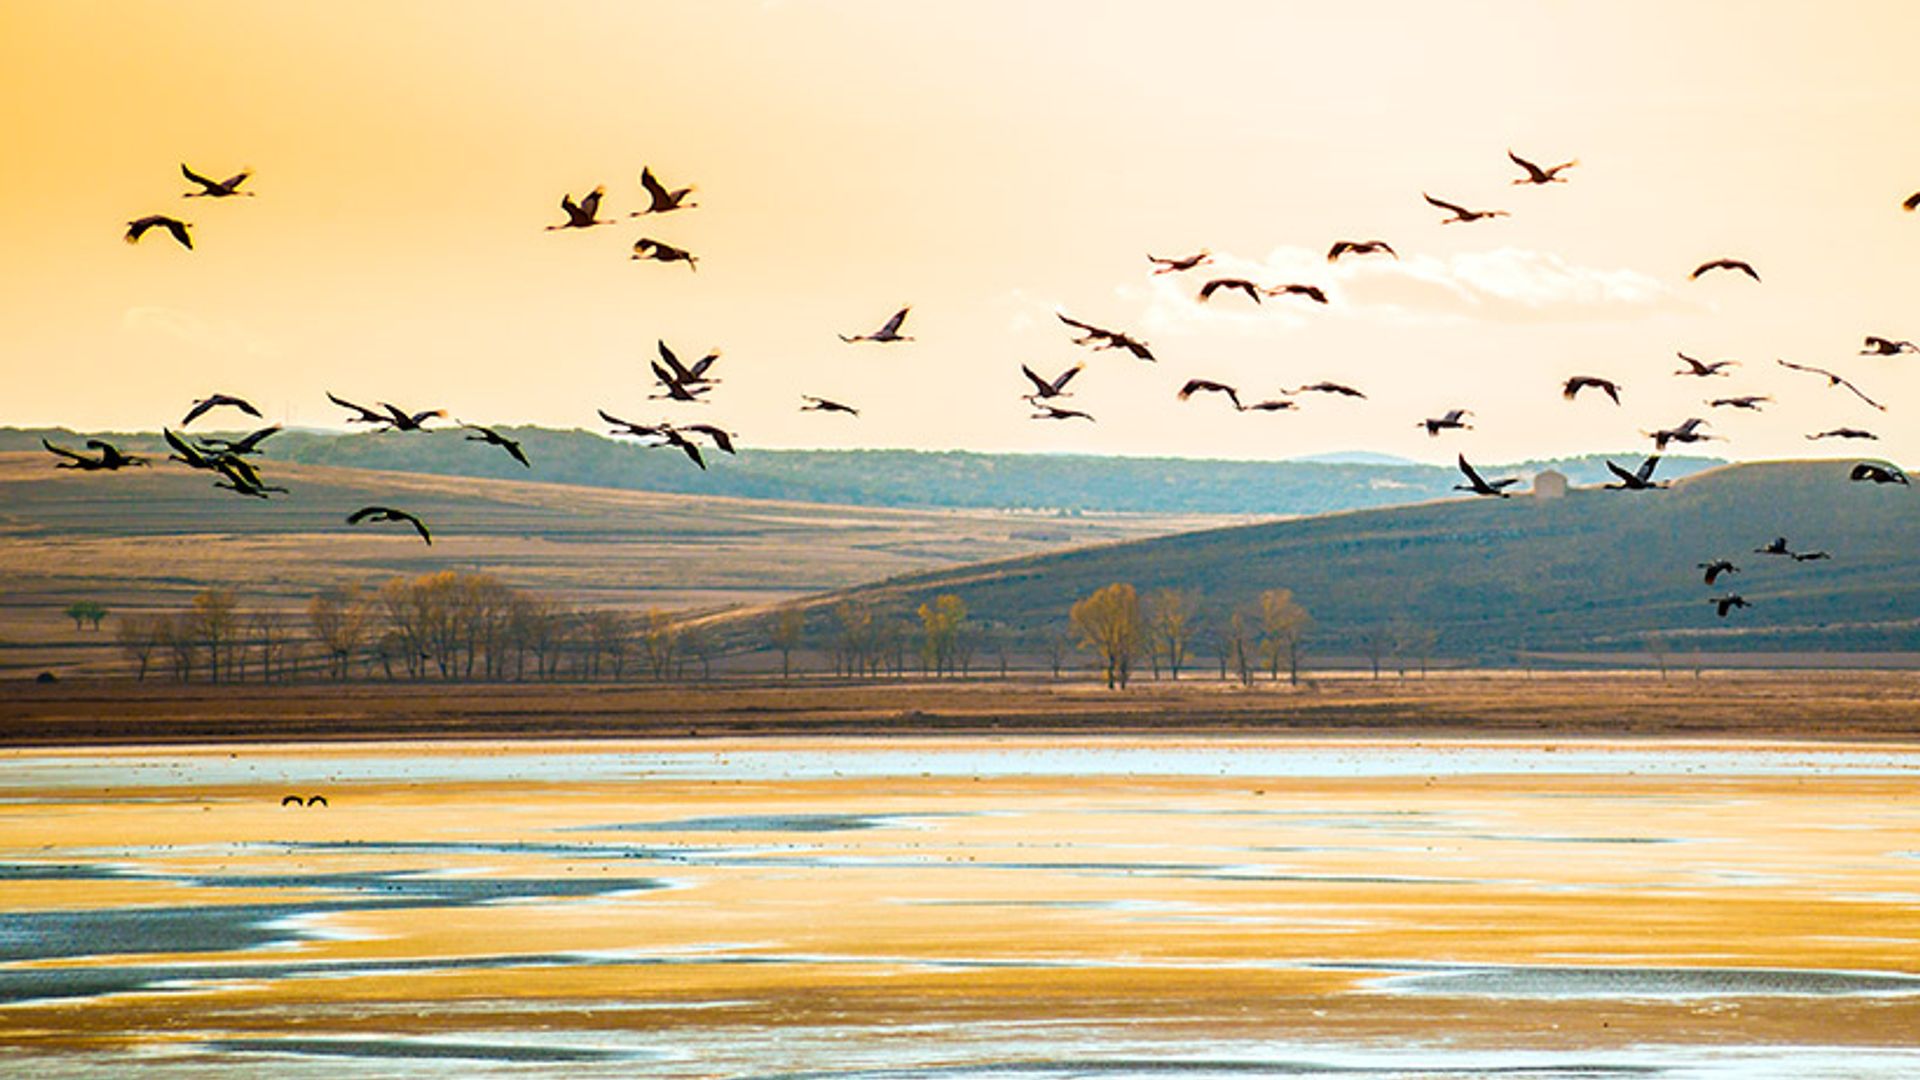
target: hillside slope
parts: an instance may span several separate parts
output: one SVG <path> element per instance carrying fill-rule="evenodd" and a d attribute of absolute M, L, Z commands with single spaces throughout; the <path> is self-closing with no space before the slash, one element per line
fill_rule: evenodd
<path fill-rule="evenodd" d="M 676 450 L 651 449 L 588 432 L 525 427 L 502 429 L 522 442 L 535 467 L 526 470 L 499 451 L 468 442 L 458 430 L 410 435 L 284 431 L 264 443 L 264 460 L 436 475 L 463 476 L 645 491 L 798 501 L 834 505 L 1176 514 L 1301 515 L 1412 503 L 1447 495 L 1460 476 L 1453 468 L 1343 454 L 1338 460 L 1257 462 L 1169 458 L 887 450 L 836 451 L 742 449 L 736 457 L 710 452 L 707 471 L 695 468 Z M 1597 483 L 1608 477 L 1601 454 L 1574 459 L 1488 467 L 1529 476 L 1551 465 L 1577 483 Z M 87 436 L 63 431 L 0 429 L 0 450 L 38 451 L 41 436 L 72 447 Z M 1661 477 L 1681 476 L 1717 464 L 1711 459 L 1670 456 L 1661 462 Z M 159 437 L 150 433 L 114 437 L 124 448 L 165 456 Z M 1638 461 L 1635 453 L 1615 455 L 1622 462 Z"/>
<path fill-rule="evenodd" d="M 1130 582 L 1142 593 L 1166 586 L 1199 594 L 1203 620 L 1254 603 L 1262 589 L 1288 587 L 1315 618 L 1314 649 L 1357 654 L 1364 639 L 1399 618 L 1438 632 L 1437 654 L 1497 661 L 1520 649 L 1641 649 L 1656 631 L 1677 646 L 1725 650 L 1888 650 L 1920 647 L 1920 500 L 1910 488 L 1849 483 L 1845 462 L 1786 462 L 1725 466 L 1647 493 L 1576 489 L 1563 499 L 1467 498 L 1204 531 L 912 575 L 816 600 L 810 617 L 826 631 L 834 604 L 847 600 L 908 612 L 935 594 L 957 593 L 977 618 L 1005 625 L 1030 646 L 1064 629 L 1070 604 L 1109 582 Z M 1801 562 L 1752 552 L 1779 534 L 1798 550 L 1826 550 L 1831 560 Z M 1742 567 L 1718 589 L 1707 589 L 1695 564 L 1723 556 Z M 1719 619 L 1708 599 L 1730 587 L 1755 605 Z"/>

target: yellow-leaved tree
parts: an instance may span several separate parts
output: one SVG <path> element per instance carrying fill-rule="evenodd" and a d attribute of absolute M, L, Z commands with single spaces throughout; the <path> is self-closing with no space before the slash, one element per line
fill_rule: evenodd
<path fill-rule="evenodd" d="M 1070 611 L 1070 620 L 1080 637 L 1081 646 L 1094 653 L 1103 663 L 1108 688 L 1125 688 L 1131 673 L 1131 667 L 1143 644 L 1144 636 L 1138 597 L 1133 585 L 1115 582 L 1074 603 Z"/>

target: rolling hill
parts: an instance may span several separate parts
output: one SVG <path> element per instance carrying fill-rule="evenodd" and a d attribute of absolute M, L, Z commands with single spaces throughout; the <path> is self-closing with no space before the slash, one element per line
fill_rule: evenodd
<path fill-rule="evenodd" d="M 910 575 L 810 601 L 809 618 L 822 634 L 830 632 L 835 604 L 850 601 L 882 610 L 910 611 L 937 594 L 956 593 L 978 620 L 1002 625 L 1029 649 L 1064 630 L 1071 603 L 1111 582 L 1195 591 L 1204 620 L 1254 605 L 1261 590 L 1288 587 L 1314 617 L 1313 649 L 1355 656 L 1367 638 L 1400 619 L 1437 632 L 1436 655 L 1504 663 L 1518 650 L 1642 650 L 1654 633 L 1673 647 L 1709 651 L 1881 651 L 1920 649 L 1920 495 L 1905 487 L 1849 483 L 1845 462 L 1784 462 L 1731 465 L 1677 481 L 1669 490 L 1632 493 L 1578 488 L 1563 498 L 1454 499 L 1146 539 Z M 1825 550 L 1831 559 L 1804 562 L 1752 553 L 1779 534 L 1798 550 Z M 1714 590 L 1704 586 L 1696 563 L 1729 557 L 1742 568 Z M 1754 605 L 1721 620 L 1708 600 L 1731 586 Z"/>
<path fill-rule="evenodd" d="M 474 444 L 453 430 L 407 435 L 286 430 L 263 444 L 265 461 L 645 491 L 858 506 L 1132 513 L 1290 516 L 1413 503 L 1448 495 L 1460 476 L 1451 466 L 1425 465 L 1375 454 L 1333 454 L 1314 459 L 1268 462 L 1109 456 L 877 450 L 837 451 L 742 449 L 738 456 L 710 453 L 708 470 L 698 470 L 675 450 L 652 450 L 589 432 L 524 427 L 502 429 L 522 442 L 535 467 L 526 470 L 499 451 Z M 1607 480 L 1603 454 L 1580 458 L 1489 467 L 1530 475 L 1545 467 L 1555 467 L 1579 485 Z M 39 451 L 41 437 L 76 446 L 88 436 L 57 430 L 0 429 L 0 450 Z M 1712 459 L 1669 456 L 1661 464 L 1662 477 L 1682 476 L 1719 463 Z M 165 456 L 157 433 L 112 436 L 128 449 Z M 1623 453 L 1617 460 L 1638 461 L 1637 454 Z"/>

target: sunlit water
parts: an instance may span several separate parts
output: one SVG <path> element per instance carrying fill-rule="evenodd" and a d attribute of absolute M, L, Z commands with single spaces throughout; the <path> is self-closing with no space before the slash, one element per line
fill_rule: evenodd
<path fill-rule="evenodd" d="M 0 758 L 0 1073 L 11 1075 L 393 1075 L 1023 1077 L 1899 1077 L 1920 1075 L 1920 748 L 1719 745 L 1176 740 L 860 740 L 576 746 L 243 747 L 108 753 L 15 752 Z M 326 807 L 281 806 L 284 794 L 326 794 Z"/>

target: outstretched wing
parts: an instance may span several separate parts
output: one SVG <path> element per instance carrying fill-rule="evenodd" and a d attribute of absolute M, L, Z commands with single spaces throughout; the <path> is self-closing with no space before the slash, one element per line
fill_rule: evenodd
<path fill-rule="evenodd" d="M 885 336 L 891 336 L 896 334 L 903 323 L 910 309 L 909 307 L 903 307 L 892 316 L 882 327 L 878 334 Z"/>
<path fill-rule="evenodd" d="M 1544 183 L 1550 179 L 1550 175 L 1533 163 L 1522 158 L 1509 149 L 1507 153 L 1510 159 L 1517 165 L 1527 172 L 1530 180 L 1536 183 Z"/>
<path fill-rule="evenodd" d="M 643 168 L 640 184 L 650 197 L 650 210 L 656 211 L 671 205 L 671 198 L 669 194 L 653 175 L 649 168 Z"/>
<path fill-rule="evenodd" d="M 1035 387 L 1037 393 L 1043 396 L 1058 392 L 1058 386 L 1043 379 L 1027 365 L 1021 364 L 1021 371 Z M 1064 382 L 1064 375 L 1061 381 Z"/>
<path fill-rule="evenodd" d="M 54 444 L 43 437 L 41 441 L 44 447 L 49 451 L 57 455 L 71 459 L 77 462 L 88 462 L 92 460 L 77 452 Z"/>
<path fill-rule="evenodd" d="M 1469 463 L 1462 452 L 1457 459 L 1458 468 L 1465 476 L 1471 485 L 1477 488 L 1488 488 L 1489 486 L 1476 470 Z"/>
<path fill-rule="evenodd" d="M 1469 216 L 1472 212 L 1465 207 L 1442 200 L 1437 199 L 1423 192 L 1423 198 L 1430 204 L 1436 207 L 1448 210 L 1460 216 Z"/>

